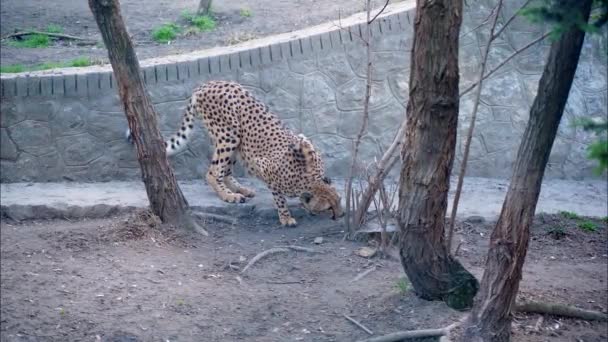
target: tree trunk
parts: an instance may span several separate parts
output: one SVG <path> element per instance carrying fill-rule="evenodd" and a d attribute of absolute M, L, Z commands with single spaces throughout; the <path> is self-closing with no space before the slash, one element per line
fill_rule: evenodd
<path fill-rule="evenodd" d="M 460 341 L 510 341 L 511 312 L 514 306 L 529 241 L 529 229 L 532 222 L 541 187 L 544 172 L 569 93 L 577 65 L 585 33 L 577 28 L 572 28 L 566 32 L 556 41 L 552 43 L 547 63 L 539 82 L 538 92 L 530 111 L 530 118 L 520 145 L 509 188 L 500 216 L 490 238 L 490 246 L 480 292 L 460 337 Z M 581 10 L 581 18 L 588 19 L 592 0 L 561 0 L 557 6 L 568 6 L 564 13 L 574 13 Z"/>
<path fill-rule="evenodd" d="M 471 306 L 479 285 L 477 280 L 455 259 L 450 256 L 445 246 L 444 231 L 450 175 L 455 153 L 459 99 L 458 41 L 462 14 L 462 0 L 418 0 L 414 29 L 415 35 L 412 51 L 409 102 L 407 108 L 407 127 L 402 153 L 403 162 L 400 178 L 399 200 L 400 252 L 403 267 L 418 296 L 428 300 L 443 300 L 452 308 L 465 309 Z"/>
<path fill-rule="evenodd" d="M 164 222 L 176 224 L 191 223 L 187 215 L 188 204 L 181 191 L 166 157 L 165 146 L 157 125 L 157 115 L 153 107 L 148 94 L 144 87 L 139 64 L 120 11 L 118 0 L 89 0 L 89 4 L 100 30 L 108 52 L 129 126 L 136 146 L 143 179 L 152 211 Z"/>
<path fill-rule="evenodd" d="M 212 0 L 200 0 L 196 13 L 200 16 L 209 15 L 210 13 L 211 8 Z"/>

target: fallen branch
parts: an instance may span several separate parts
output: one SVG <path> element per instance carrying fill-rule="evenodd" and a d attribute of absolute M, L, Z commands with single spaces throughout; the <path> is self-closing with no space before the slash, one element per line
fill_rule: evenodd
<path fill-rule="evenodd" d="M 7 35 L 2 38 L 2 40 L 12 38 L 20 37 L 30 35 L 45 35 L 49 37 L 70 40 L 75 40 L 79 41 L 88 42 L 95 44 L 96 42 L 90 39 L 65 34 L 45 32 L 43 31 L 21 31 L 23 32 L 18 32 Z"/>
<path fill-rule="evenodd" d="M 583 309 L 564 304 L 536 302 L 528 302 L 524 303 L 520 303 L 515 306 L 515 311 L 519 312 L 543 314 L 581 319 L 591 321 L 608 321 L 608 315 L 601 312 Z"/>
<path fill-rule="evenodd" d="M 355 282 L 360 280 L 376 269 L 375 265 L 374 267 L 368 269 L 360 273 L 349 282 Z"/>
<path fill-rule="evenodd" d="M 243 269 L 240 273 L 243 273 L 257 262 L 263 258 L 273 254 L 280 253 L 287 253 L 289 249 L 283 248 L 272 248 L 258 254 L 252 258 L 249 262 Z"/>
<path fill-rule="evenodd" d="M 275 248 L 284 248 L 298 251 L 302 251 L 310 253 L 320 253 L 320 252 L 315 250 L 312 248 L 305 247 L 294 245 L 286 245 L 284 246 L 278 246 Z"/>
<path fill-rule="evenodd" d="M 200 219 L 204 221 L 210 220 L 224 223 L 233 225 L 238 221 L 234 218 L 229 216 L 210 213 L 197 212 L 193 212 L 193 215 Z"/>
<path fill-rule="evenodd" d="M 348 320 L 366 332 L 371 335 L 375 334 L 372 331 L 356 320 L 349 316 L 345 314 L 343 316 Z"/>
<path fill-rule="evenodd" d="M 367 339 L 358 341 L 359 342 L 394 342 L 401 341 L 405 339 L 414 339 L 432 337 L 439 337 L 447 335 L 449 328 L 441 328 L 439 329 L 425 329 L 421 330 L 401 331 L 385 335 Z"/>

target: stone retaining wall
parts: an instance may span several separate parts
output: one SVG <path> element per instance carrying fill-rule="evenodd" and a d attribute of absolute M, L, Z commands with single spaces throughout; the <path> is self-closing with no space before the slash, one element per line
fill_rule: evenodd
<path fill-rule="evenodd" d="M 365 49 L 359 37 L 364 28 L 361 14 L 335 23 L 329 23 L 304 30 L 260 39 L 231 47 L 219 48 L 166 58 L 142 61 L 144 80 L 160 117 L 161 131 L 167 135 L 176 129 L 190 93 L 195 86 L 210 79 L 236 80 L 248 88 L 296 131 L 305 133 L 324 154 L 329 176 L 344 176 L 349 166 L 352 143 L 360 124 L 365 84 Z M 124 140 L 126 123 L 111 70 L 106 66 L 2 76 L 0 172 L 2 182 L 37 181 L 98 181 L 138 179 L 139 171 L 134 148 Z M 508 177 L 527 118 L 548 48 L 546 43 L 537 45 L 508 64 L 485 83 L 467 175 L 500 178 Z M 404 116 L 407 100 L 410 51 L 413 33 L 414 1 L 405 1 L 391 6 L 373 25 L 372 39 L 374 72 L 369 125 L 361 150 L 364 165 L 368 165 L 381 150 L 387 147 Z M 557 140 L 551 156 L 548 177 L 575 178 L 591 177 L 592 162 L 587 160 L 585 150 L 593 136 L 571 125 L 572 119 L 582 116 L 606 116 L 606 64 L 599 47 L 598 38 L 587 39 Z M 488 16 L 491 1 L 476 1 L 475 8 L 467 7 L 462 33 L 460 58 L 463 89 L 475 79 L 480 58 L 480 49 L 487 35 L 483 27 L 472 30 Z M 171 160 L 180 179 L 200 178 L 209 162 L 211 150 L 205 131 L 201 128 L 187 150 Z M 490 69 L 514 51 L 542 33 L 542 28 L 518 19 L 492 49 Z M 460 140 L 464 138 L 472 105 L 470 94 L 461 99 Z M 458 159 L 462 156 L 461 141 L 457 148 Z M 508 5 L 516 8 L 519 0 Z M 510 16 L 508 9 L 502 16 Z"/>

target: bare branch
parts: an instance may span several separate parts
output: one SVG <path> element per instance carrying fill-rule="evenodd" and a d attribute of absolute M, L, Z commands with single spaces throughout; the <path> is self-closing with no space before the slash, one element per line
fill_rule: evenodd
<path fill-rule="evenodd" d="M 491 45 L 495 37 L 494 33 L 497 25 L 499 15 L 502 8 L 503 0 L 499 0 L 495 8 L 496 8 L 490 31 L 490 38 L 486 44 L 482 59 L 474 101 L 474 106 L 471 114 L 471 118 L 467 134 L 467 139 L 465 143 L 463 159 L 461 165 L 456 191 L 452 206 L 451 216 L 447 240 L 447 249 L 450 254 L 451 251 L 454 227 L 459 201 L 462 189 L 463 182 L 469 155 L 470 147 L 480 100 L 483 78 L 485 71 Z"/>
<path fill-rule="evenodd" d="M 361 140 L 367 128 L 369 113 L 369 106 L 371 94 L 372 76 L 371 47 L 369 43 L 369 39 L 371 35 L 371 27 L 368 23 L 366 26 L 366 55 L 367 59 L 366 86 L 366 90 L 364 102 L 363 119 L 360 130 L 354 143 L 354 148 L 351 166 L 349 172 L 346 191 L 346 202 L 345 219 L 348 233 L 350 233 L 358 227 L 359 223 L 356 221 L 352 220 L 351 209 L 350 205 L 352 192 L 352 184 Z M 370 22 L 371 0 L 366 0 L 367 22 Z M 358 203 L 360 201 L 354 201 Z"/>
<path fill-rule="evenodd" d="M 399 156 L 393 158 L 393 154 L 402 143 L 406 127 L 406 121 L 404 121 L 396 134 L 391 144 L 376 167 L 376 173 L 371 177 L 367 187 L 363 192 L 359 203 L 359 207 L 355 214 L 355 218 L 354 222 L 361 224 L 366 213 L 371 203 L 372 199 L 375 195 L 378 189 L 379 185 L 399 159 Z"/>
<path fill-rule="evenodd" d="M 502 25 L 496 33 L 491 35 L 491 40 L 493 40 L 499 36 L 510 24 L 519 14 L 519 12 L 530 4 L 532 0 L 528 0 L 523 4 L 522 4 L 518 10 L 514 12 L 514 14 L 506 21 L 504 25 Z"/>
<path fill-rule="evenodd" d="M 368 20 L 368 25 L 374 22 L 379 15 L 384 12 L 384 11 L 388 5 L 390 0 L 386 0 L 385 4 L 384 5 L 380 11 L 370 20 Z"/>
<path fill-rule="evenodd" d="M 10 38 L 12 38 L 30 35 L 45 35 L 49 37 L 71 40 L 81 41 L 90 43 L 95 44 L 96 42 L 90 39 L 65 34 L 45 32 L 41 31 L 23 31 L 7 35 L 1 38 L 3 40 Z"/>
<path fill-rule="evenodd" d="M 492 75 L 512 59 L 521 53 L 537 43 L 543 40 L 549 36 L 550 32 L 547 32 L 527 44 L 514 52 L 486 74 L 482 79 L 482 81 L 488 78 Z M 480 82 L 475 82 L 468 87 L 460 93 L 460 97 L 462 97 L 468 93 L 476 87 Z"/>

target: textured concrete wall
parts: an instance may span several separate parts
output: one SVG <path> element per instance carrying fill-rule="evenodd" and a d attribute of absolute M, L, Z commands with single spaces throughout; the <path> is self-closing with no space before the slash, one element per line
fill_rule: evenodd
<path fill-rule="evenodd" d="M 248 88 L 296 131 L 305 133 L 324 154 L 329 176 L 345 176 L 350 163 L 352 143 L 360 124 L 365 84 L 365 48 L 358 37 L 364 28 L 360 16 L 342 20 L 343 31 L 331 23 L 298 32 L 260 39 L 237 46 L 142 62 L 144 79 L 160 117 L 161 129 L 166 135 L 174 131 L 185 108 L 187 97 L 196 85 L 211 79 L 236 80 Z M 2 77 L 1 134 L 1 182 L 74 180 L 85 181 L 121 180 L 139 178 L 139 172 L 134 149 L 124 141 L 125 119 L 110 68 L 65 69 L 51 74 L 39 73 Z M 508 64 L 485 84 L 471 154 L 468 176 L 508 177 L 527 118 L 548 46 L 540 44 Z M 388 145 L 405 114 L 414 13 L 412 0 L 391 6 L 386 14 L 374 23 L 372 36 L 374 69 L 369 128 L 362 145 L 361 156 L 365 166 Z M 570 125 L 571 119 L 581 116 L 606 115 L 606 68 L 594 40 L 588 39 L 550 162 L 549 177 L 572 178 L 590 177 L 592 164 L 585 158 L 585 149 L 592 136 Z M 475 1 L 467 9 L 462 30 L 461 53 L 462 89 L 476 77 L 481 48 L 487 35 L 484 27 L 470 31 L 486 18 L 490 7 L 486 1 Z M 209 162 L 211 150 L 205 130 L 200 128 L 189 149 L 172 159 L 177 176 L 183 179 L 200 178 Z M 516 18 L 512 28 L 496 44 L 492 52 L 491 67 L 542 32 L 543 29 Z M 464 137 L 472 105 L 472 95 L 461 99 L 460 141 Z M 459 159 L 463 152 L 459 140 L 457 153 Z"/>

